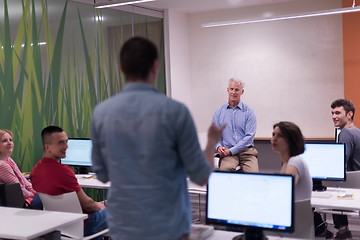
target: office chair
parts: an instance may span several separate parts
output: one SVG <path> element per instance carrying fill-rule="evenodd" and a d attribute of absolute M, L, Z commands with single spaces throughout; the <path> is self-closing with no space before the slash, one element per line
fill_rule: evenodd
<path fill-rule="evenodd" d="M 38 193 L 43 204 L 44 210 L 51 211 L 69 212 L 74 213 L 83 213 L 78 197 L 76 192 L 72 192 L 54 196 L 39 192 Z M 83 237 L 84 230 L 84 226 L 83 222 L 79 222 L 70 226 L 60 229 L 62 235 L 64 235 L 72 239 L 76 239 L 80 238 L 86 240 L 92 239 L 96 237 L 101 236 L 109 232 L 109 229 L 105 229 L 99 232 L 89 236 Z"/>
<path fill-rule="evenodd" d="M 5 197 L 4 185 L 5 185 L 4 183 L 0 183 L 0 206 L 5 206 L 5 200 L 6 202 Z"/>
<path fill-rule="evenodd" d="M 21 189 L 21 187 L 19 183 L 12 183 L 10 184 L 0 183 L 0 205 L 3 206 L 19 208 L 23 208 L 25 205 L 25 199 Z"/>
<path fill-rule="evenodd" d="M 290 234 L 286 235 L 286 238 L 309 239 L 315 239 L 314 225 L 312 208 L 311 206 L 311 202 L 310 198 L 305 200 L 297 201 L 295 203 L 295 215 L 294 232 Z M 275 232 L 269 231 L 265 231 L 265 235 L 274 236 L 278 236 Z"/>

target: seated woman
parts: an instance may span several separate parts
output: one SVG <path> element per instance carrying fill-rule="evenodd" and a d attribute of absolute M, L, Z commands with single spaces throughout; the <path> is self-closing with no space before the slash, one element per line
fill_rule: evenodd
<path fill-rule="evenodd" d="M 305 143 L 304 138 L 298 126 L 291 122 L 280 122 L 273 125 L 273 130 L 271 142 L 273 151 L 278 152 L 280 155 L 282 162 L 281 169 L 281 173 L 290 174 L 295 177 L 295 201 L 307 199 L 311 199 L 312 187 L 312 179 L 309 172 L 307 165 L 300 155 L 305 151 Z"/>
<path fill-rule="evenodd" d="M 298 126 L 291 122 L 279 122 L 274 125 L 271 142 L 273 151 L 278 152 L 282 160 L 281 173 L 290 174 L 295 177 L 295 201 L 305 200 L 306 199 L 311 199 L 312 187 L 312 180 L 307 165 L 300 155 L 305 151 L 305 143 L 304 138 Z M 321 217 L 319 213 L 314 212 L 315 236 L 330 238 L 334 235 L 327 229 L 326 222 L 322 221 Z"/>
<path fill-rule="evenodd" d="M 10 157 L 14 147 L 14 144 L 12 138 L 12 133 L 8 130 L 0 130 L 0 182 L 7 184 L 14 183 L 19 183 L 21 187 L 24 196 L 26 200 L 30 205 L 29 207 L 35 209 L 43 209 L 41 201 L 36 191 L 32 188 L 32 184 L 25 178 L 14 161 Z"/>

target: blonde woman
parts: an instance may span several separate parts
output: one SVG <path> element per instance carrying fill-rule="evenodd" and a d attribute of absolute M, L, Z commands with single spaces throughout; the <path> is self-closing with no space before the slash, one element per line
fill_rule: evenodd
<path fill-rule="evenodd" d="M 13 135 L 11 131 L 7 130 L 0 130 L 0 182 L 6 184 L 15 183 L 19 183 L 21 187 L 24 196 L 26 200 L 30 205 L 31 208 L 42 209 L 42 205 L 36 191 L 32 188 L 32 184 L 24 177 L 14 160 L 10 157 L 14 147 L 13 139 Z"/>

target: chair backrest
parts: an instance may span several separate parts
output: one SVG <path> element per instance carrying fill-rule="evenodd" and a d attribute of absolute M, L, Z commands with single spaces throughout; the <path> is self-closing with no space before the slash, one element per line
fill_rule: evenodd
<path fill-rule="evenodd" d="M 19 183 L 12 183 L 10 184 L 0 183 L 0 206 L 14 207 L 19 208 L 23 208 L 25 205 L 25 200 L 21 187 Z"/>
<path fill-rule="evenodd" d="M 333 181 L 332 182 L 328 181 L 323 181 L 323 185 L 327 186 L 328 187 L 334 187 L 347 188 L 351 188 L 360 189 L 360 171 L 349 171 L 347 172 L 346 173 L 346 180 L 345 182 L 341 182 Z"/>
<path fill-rule="evenodd" d="M 38 193 L 43 204 L 43 209 L 49 211 L 71 212 L 72 213 L 83 213 L 81 207 L 80 202 L 76 193 L 77 192 L 71 192 L 59 195 L 54 196 L 43 193 L 38 192 Z M 105 229 L 87 237 L 83 237 L 83 233 L 84 229 L 83 222 L 78 222 L 70 226 L 64 227 L 60 229 L 61 233 L 70 238 L 88 240 L 106 234 L 110 230 Z"/>
<path fill-rule="evenodd" d="M 295 225 L 294 232 L 290 234 L 283 236 L 287 238 L 308 239 L 315 239 L 315 233 L 313 215 L 311 204 L 311 200 L 309 199 L 305 199 L 307 200 L 303 200 L 295 202 Z M 265 231 L 265 235 L 274 236 L 279 236 L 279 234 L 275 232 L 269 231 Z"/>
<path fill-rule="evenodd" d="M 44 210 L 55 211 L 66 212 L 79 213 L 83 213 L 82 210 L 78 197 L 76 193 L 77 192 L 71 192 L 59 195 L 54 196 L 38 192 L 40 193 L 38 193 L 43 204 Z"/>
<path fill-rule="evenodd" d="M 6 203 L 5 196 L 5 192 L 4 188 L 5 184 L 4 183 L 0 183 L 0 206 L 5 206 L 5 201 Z"/>
<path fill-rule="evenodd" d="M 291 234 L 288 236 L 292 238 L 309 239 L 313 239 L 315 238 L 314 234 L 315 234 L 313 217 L 313 213 L 311 205 L 311 200 L 309 199 L 305 199 L 307 200 L 303 200 L 295 202 L 295 231 Z"/>

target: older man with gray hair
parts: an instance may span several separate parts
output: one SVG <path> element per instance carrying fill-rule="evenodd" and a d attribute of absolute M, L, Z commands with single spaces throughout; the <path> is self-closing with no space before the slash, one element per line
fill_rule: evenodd
<path fill-rule="evenodd" d="M 227 90 L 228 96 L 228 102 L 216 110 L 212 120 L 217 126 L 222 126 L 226 123 L 226 128 L 223 130 L 222 137 L 216 146 L 216 150 L 217 154 L 220 158 L 219 165 L 219 169 L 223 171 L 237 171 L 239 166 L 241 172 L 258 172 L 259 170 L 257 157 L 258 153 L 254 146 L 254 139 L 256 131 L 256 117 L 254 111 L 241 101 L 241 97 L 244 92 L 244 81 L 232 77 L 229 81 Z"/>

